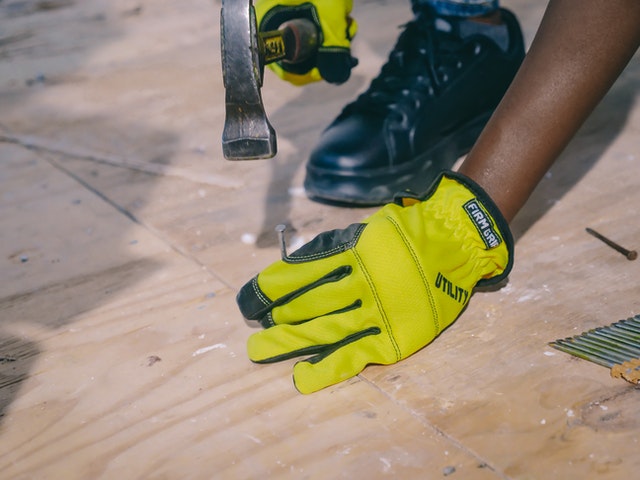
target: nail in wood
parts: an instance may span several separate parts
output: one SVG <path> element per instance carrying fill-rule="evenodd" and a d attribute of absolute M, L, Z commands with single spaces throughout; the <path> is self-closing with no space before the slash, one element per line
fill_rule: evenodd
<path fill-rule="evenodd" d="M 282 224 L 278 224 L 275 228 L 275 230 L 278 234 L 280 242 L 281 254 L 282 261 L 283 260 L 287 260 L 288 256 L 286 246 L 286 242 L 285 238 L 284 233 L 286 229 L 286 225 Z"/>

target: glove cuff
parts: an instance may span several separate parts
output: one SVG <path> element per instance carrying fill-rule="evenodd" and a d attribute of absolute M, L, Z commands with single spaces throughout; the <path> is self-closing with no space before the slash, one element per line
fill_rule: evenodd
<path fill-rule="evenodd" d="M 514 252 L 514 240 L 510 229 L 508 223 L 497 206 L 494 202 L 482 187 L 468 177 L 456 172 L 445 172 L 442 176 L 455 180 L 464 186 L 473 193 L 493 220 L 497 229 L 507 248 L 508 254 L 508 263 L 501 274 L 491 278 L 480 280 L 476 286 L 486 286 L 495 285 L 507 278 L 513 266 Z"/>
<path fill-rule="evenodd" d="M 451 171 L 444 171 L 439 175 L 425 194 L 419 196 L 409 191 L 400 193 L 395 196 L 394 203 L 401 206 L 406 207 L 426 200 L 433 195 L 441 183 L 443 178 L 447 178 L 456 182 L 469 191 L 481 205 L 493 222 L 493 226 L 497 231 L 505 245 L 507 249 L 507 264 L 501 273 L 493 277 L 480 279 L 476 285 L 480 287 L 484 287 L 498 284 L 507 278 L 513 266 L 514 252 L 514 241 L 508 223 L 495 203 L 480 185 L 468 177 L 460 173 Z M 485 242 L 487 249 L 492 248 L 491 244 L 487 242 L 487 238 L 479 225 L 476 225 L 479 235 Z"/>

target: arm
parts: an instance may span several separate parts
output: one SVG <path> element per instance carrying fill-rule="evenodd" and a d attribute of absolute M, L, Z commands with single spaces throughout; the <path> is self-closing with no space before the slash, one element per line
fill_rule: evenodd
<path fill-rule="evenodd" d="M 514 81 L 475 145 L 460 168 L 460 172 L 471 178 L 481 185 L 501 210 L 507 221 L 511 221 L 530 195 L 543 176 L 614 82 L 640 45 L 640 2 L 636 0 L 551 0 L 532 45 Z"/>
<path fill-rule="evenodd" d="M 393 364 L 427 345 L 463 312 L 476 285 L 498 283 L 508 275 L 513 262 L 513 241 L 506 222 L 512 219 L 547 170 L 612 84 L 640 44 L 640 0 L 551 0 L 538 34 L 517 77 L 460 170 L 463 175 L 444 173 L 423 198 L 404 197 L 401 204 L 389 204 L 364 221 L 344 229 L 324 232 L 292 254 L 266 268 L 241 288 L 236 300 L 244 316 L 266 327 L 249 338 L 246 352 L 255 363 L 269 363 L 305 356 L 294 365 L 293 379 L 300 392 L 309 393 L 355 376 L 369 364 Z"/>

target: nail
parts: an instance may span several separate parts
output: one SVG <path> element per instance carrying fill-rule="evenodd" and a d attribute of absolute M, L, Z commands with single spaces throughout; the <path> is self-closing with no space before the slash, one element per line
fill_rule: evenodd
<path fill-rule="evenodd" d="M 597 238 L 617 251 L 625 256 L 629 260 L 635 260 L 637 257 L 637 252 L 634 250 L 629 250 L 623 247 L 590 228 L 586 228 L 586 232 Z"/>
<path fill-rule="evenodd" d="M 628 360 L 633 357 L 620 349 L 619 347 L 613 347 L 595 338 L 581 337 L 575 337 L 570 340 L 570 343 L 576 347 L 579 347 L 591 352 L 593 354 L 599 355 L 610 360 L 615 360 L 617 364 Z"/>
<path fill-rule="evenodd" d="M 600 347 L 611 353 L 628 356 L 628 359 L 638 357 L 640 354 L 640 350 L 635 345 L 628 343 L 627 338 L 620 338 L 613 336 L 601 331 L 591 331 L 586 335 L 589 335 L 582 340 L 588 339 L 587 343 L 591 343 L 593 346 Z"/>
<path fill-rule="evenodd" d="M 640 348 L 640 334 L 637 330 L 632 328 L 628 328 L 629 326 L 625 324 L 620 324 L 618 323 L 606 328 L 607 333 L 619 337 L 627 339 Z M 605 331 L 604 329 L 600 328 L 595 329 L 601 331 Z"/>
<path fill-rule="evenodd" d="M 281 254 L 282 260 L 287 260 L 288 257 L 286 249 L 286 243 L 284 233 L 286 229 L 286 225 L 282 224 L 278 224 L 275 228 L 275 231 L 278 233 L 280 242 L 281 250 Z"/>
<path fill-rule="evenodd" d="M 605 367 L 611 367 L 617 363 L 616 361 L 603 354 L 600 352 L 596 353 L 589 349 L 571 343 L 570 339 L 564 340 L 556 340 L 555 342 L 551 342 L 549 345 L 556 349 L 572 355 L 592 362 Z"/>
<path fill-rule="evenodd" d="M 637 320 L 633 318 L 628 318 L 630 319 L 620 321 L 616 325 L 617 327 L 622 329 L 631 331 L 640 334 L 640 324 Z"/>
<path fill-rule="evenodd" d="M 640 357 L 640 342 L 638 342 L 639 337 L 635 334 L 626 331 L 612 327 L 607 329 L 598 328 L 591 331 L 589 333 L 603 337 L 618 344 L 634 349 L 636 356 Z"/>
<path fill-rule="evenodd" d="M 625 320 L 621 320 L 608 326 L 596 328 L 577 336 L 557 340 L 549 343 L 550 347 L 606 367 L 612 367 L 634 358 L 640 358 L 640 314 Z"/>

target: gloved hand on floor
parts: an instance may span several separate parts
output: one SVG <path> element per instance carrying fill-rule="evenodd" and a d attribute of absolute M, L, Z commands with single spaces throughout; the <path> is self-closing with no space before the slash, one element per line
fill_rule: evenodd
<path fill-rule="evenodd" d="M 287 81 L 296 85 L 302 85 L 317 81 L 324 80 L 330 83 L 339 84 L 344 82 L 349 78 L 351 70 L 357 63 L 356 59 L 351 56 L 350 43 L 357 31 L 357 24 L 350 16 L 352 8 L 352 0 L 256 0 L 255 5 L 258 28 L 261 31 L 277 30 L 284 22 L 296 18 L 305 18 L 310 20 L 318 26 L 321 42 L 317 55 L 304 62 L 293 64 L 281 61 L 268 65 L 278 76 Z"/>
<path fill-rule="evenodd" d="M 495 284 L 508 276 L 513 260 L 513 242 L 509 228 L 498 209 L 482 189 L 469 179 L 459 174 L 445 173 L 435 181 L 430 191 L 422 199 L 406 196 L 398 199 L 398 204 L 387 205 L 361 223 L 353 224 L 345 229 L 325 232 L 282 260 L 275 262 L 242 287 L 236 299 L 241 311 L 247 319 L 259 321 L 265 329 L 252 335 L 248 341 L 248 356 L 256 363 L 271 363 L 302 356 L 307 357 L 295 364 L 293 371 L 294 383 L 301 393 L 310 393 L 353 377 L 370 364 L 392 364 L 411 355 L 429 343 L 458 317 L 467 304 L 475 285 Z"/>

